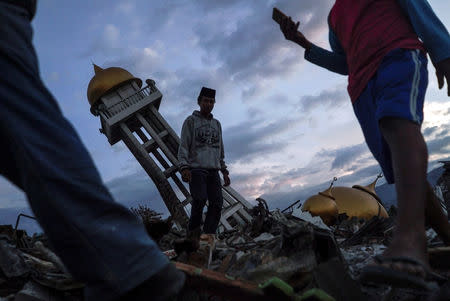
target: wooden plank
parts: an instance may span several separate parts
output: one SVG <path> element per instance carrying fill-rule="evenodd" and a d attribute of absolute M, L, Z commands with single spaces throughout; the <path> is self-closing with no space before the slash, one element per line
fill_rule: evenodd
<path fill-rule="evenodd" d="M 238 280 L 225 274 L 210 270 L 200 268 L 190 265 L 178 262 L 175 262 L 175 267 L 179 270 L 184 272 L 186 276 L 186 286 L 192 289 L 202 292 L 210 294 L 210 297 L 221 297 L 227 300 L 246 301 L 251 301 L 256 300 L 261 301 L 276 300 L 280 300 L 279 295 L 278 297 L 268 296 L 259 288 L 257 283 L 250 282 L 245 280 Z"/>
<path fill-rule="evenodd" d="M 235 213 L 232 217 L 233 218 L 241 225 L 247 225 L 249 221 L 250 223 L 252 220 L 251 216 L 245 211 L 245 207 L 244 209 L 243 206 L 239 209 L 239 211 Z M 228 205 L 226 206 L 227 205 L 223 206 L 226 207 L 232 206 L 236 204 L 238 204 L 238 202 L 234 199 L 229 194 L 224 191 L 223 192 L 224 201 L 227 201 Z M 246 217 L 244 218 L 248 220 L 248 222 L 244 221 L 239 215 L 238 212 L 244 212 L 240 215 L 242 215 Z"/>
<path fill-rule="evenodd" d="M 225 209 L 222 213 L 222 217 L 226 219 L 233 215 L 236 212 L 243 207 L 243 205 L 239 203 L 236 203 L 236 204 L 229 207 Z"/>
<path fill-rule="evenodd" d="M 230 204 L 234 204 L 238 202 L 237 200 L 224 189 L 224 187 L 222 187 L 222 194 L 224 197 L 225 199 L 225 197 L 229 200 Z"/>
<path fill-rule="evenodd" d="M 224 202 L 223 208 L 224 208 L 222 212 L 223 212 L 229 208 L 238 204 L 240 204 L 234 200 L 227 194 L 223 194 Z M 235 213 L 232 217 L 233 218 L 237 221 L 237 223 L 244 226 L 248 224 L 247 223 Z M 243 208 L 243 206 L 241 206 L 241 211 Z M 233 201 L 230 201 L 231 200 Z"/>
<path fill-rule="evenodd" d="M 240 211 L 238 211 L 232 216 L 230 217 L 234 219 L 235 219 L 238 224 L 244 226 L 246 226 L 248 223 L 243 220 L 239 215 L 238 212 Z"/>
<path fill-rule="evenodd" d="M 251 215 L 247 212 L 245 208 L 242 208 L 238 213 L 243 216 L 243 219 L 244 217 L 247 221 L 251 222 L 253 219 Z"/>
<path fill-rule="evenodd" d="M 224 191 L 225 190 L 231 195 L 235 198 L 241 203 L 248 209 L 252 209 L 254 207 L 246 200 L 235 190 L 231 186 L 223 186 Z"/>
<path fill-rule="evenodd" d="M 223 207 L 226 207 L 231 206 L 237 203 L 236 201 L 232 199 L 229 195 L 225 194 L 223 194 L 223 197 L 224 203 Z"/>
<path fill-rule="evenodd" d="M 228 222 L 226 219 L 221 217 L 220 222 L 221 226 L 222 224 L 226 231 L 227 230 L 232 230 L 233 228 Z"/>
<path fill-rule="evenodd" d="M 159 136 L 156 132 L 149 124 L 145 119 L 140 113 L 137 113 L 136 116 L 146 130 L 150 135 L 156 142 L 165 155 L 171 162 L 174 165 L 178 165 L 178 161 L 173 154 L 169 151 L 167 147 Z"/>

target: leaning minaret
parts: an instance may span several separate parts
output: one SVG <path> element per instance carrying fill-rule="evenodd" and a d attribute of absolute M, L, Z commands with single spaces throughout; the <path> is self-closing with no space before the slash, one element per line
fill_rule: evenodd
<path fill-rule="evenodd" d="M 175 222 L 184 228 L 187 224 L 188 218 L 185 208 L 191 201 L 190 193 L 183 184 L 180 179 L 177 156 L 180 139 L 158 111 L 162 97 L 153 80 L 149 79 L 145 80 L 146 86 L 142 87 L 142 80 L 135 77 L 125 69 L 114 67 L 103 69 L 94 64 L 95 75 L 89 83 L 87 91 L 88 100 L 91 106 L 90 110 L 93 115 L 99 116 L 101 124 L 100 132 L 105 135 L 111 145 L 122 140 L 153 181 Z M 222 190 L 224 198 L 224 207 L 222 212 L 221 225 L 223 230 L 228 230 L 237 225 L 246 225 L 252 220 L 247 211 L 253 207 L 231 187 L 224 187 Z"/>

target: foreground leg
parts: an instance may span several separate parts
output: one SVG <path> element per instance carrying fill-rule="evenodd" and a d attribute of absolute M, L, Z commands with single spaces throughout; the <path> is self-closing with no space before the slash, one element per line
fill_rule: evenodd
<path fill-rule="evenodd" d="M 31 42 L 32 31 L 24 9 L 17 6 L 0 2 L 0 80 L 0 138 L 3 144 L 0 150 L 0 172 L 25 191 L 32 209 L 55 251 L 74 277 L 86 284 L 85 300 L 116 300 L 151 278 L 160 284 L 149 291 L 162 299 L 177 291 L 183 284 L 183 276 L 173 268 L 154 242 L 148 237 L 142 223 L 127 209 L 114 201 L 102 182 L 93 162 L 74 129 L 61 113 L 54 99 L 40 80 L 36 57 Z M 171 277 L 165 279 L 160 275 L 163 271 Z M 162 284 L 155 280 L 163 280 Z"/>
<path fill-rule="evenodd" d="M 420 131 L 420 126 L 404 119 L 389 118 L 385 118 L 380 121 L 381 131 L 391 151 L 393 169 L 397 193 L 398 209 L 398 218 L 396 231 L 392 242 L 386 251 L 384 255 L 389 256 L 404 256 L 416 259 L 424 263 L 427 262 L 425 228 L 425 203 L 427 191 L 426 173 L 427 169 L 427 158 L 428 156 L 426 144 Z"/>

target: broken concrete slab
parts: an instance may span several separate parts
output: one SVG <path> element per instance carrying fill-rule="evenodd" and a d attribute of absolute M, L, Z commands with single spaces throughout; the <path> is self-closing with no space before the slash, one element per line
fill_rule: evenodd
<path fill-rule="evenodd" d="M 55 296 L 52 292 L 52 290 L 33 281 L 29 281 L 24 285 L 23 289 L 18 292 L 15 297 L 15 301 L 62 301 L 64 300 L 60 297 Z"/>
<path fill-rule="evenodd" d="M 18 277 L 24 276 L 30 272 L 30 268 L 25 262 L 22 256 L 22 252 L 21 252 L 5 241 L 0 239 L 0 268 L 7 278 Z"/>
<path fill-rule="evenodd" d="M 300 219 L 308 222 L 319 228 L 331 231 L 331 230 L 323 221 L 320 216 L 315 216 L 313 217 L 310 213 L 306 211 L 303 211 L 299 208 L 297 208 L 293 210 L 292 215 Z"/>

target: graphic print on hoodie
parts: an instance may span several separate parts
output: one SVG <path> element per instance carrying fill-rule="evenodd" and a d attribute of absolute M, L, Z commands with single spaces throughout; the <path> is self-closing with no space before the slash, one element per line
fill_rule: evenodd
<path fill-rule="evenodd" d="M 207 169 L 226 170 L 226 166 L 224 160 L 224 149 L 223 145 L 221 124 L 217 119 L 213 118 L 212 114 L 208 117 L 203 116 L 199 111 L 194 111 L 191 115 L 187 117 L 183 124 L 179 149 L 178 151 L 179 169 L 182 170 L 188 168 L 192 169 L 197 168 Z"/>

